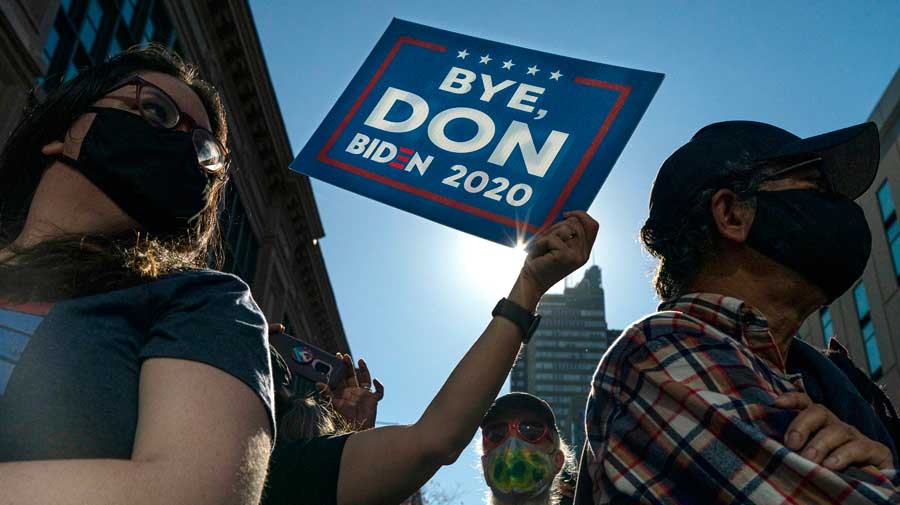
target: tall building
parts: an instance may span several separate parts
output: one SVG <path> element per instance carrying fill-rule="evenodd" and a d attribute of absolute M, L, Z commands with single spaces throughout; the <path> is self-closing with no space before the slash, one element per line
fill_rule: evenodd
<path fill-rule="evenodd" d="M 815 346 L 826 346 L 829 338 L 836 336 L 841 343 L 848 347 L 855 363 L 883 386 L 896 405 L 900 403 L 900 305 L 900 220 L 897 215 L 900 204 L 900 72 L 898 70 L 868 119 L 876 123 L 880 132 L 881 154 L 879 169 L 871 188 L 857 200 L 864 210 L 872 235 L 872 253 L 862 278 L 848 291 L 831 304 L 806 320 L 799 331 L 800 336 Z"/>
<path fill-rule="evenodd" d="M 541 300 L 538 311 L 543 317 L 537 331 L 514 367 L 511 376 L 511 390 L 528 392 L 542 398 L 550 404 L 554 411 L 561 436 L 579 455 L 584 439 L 584 411 L 593 373 L 600 359 L 612 340 L 620 334 L 622 330 L 609 330 L 606 323 L 604 294 L 600 268 L 592 265 L 575 287 L 566 287 L 563 294 L 546 294 Z"/>
<path fill-rule="evenodd" d="M 173 48 L 187 60 L 198 65 L 204 78 L 218 88 L 225 106 L 229 127 L 229 145 L 233 160 L 230 189 L 224 203 L 223 226 L 226 242 L 226 270 L 241 276 L 250 285 L 257 301 L 271 322 L 283 322 L 292 334 L 332 351 L 350 352 L 318 242 L 325 236 L 308 178 L 287 169 L 293 156 L 247 0 L 0 0 L 0 111 L 0 145 L 20 118 L 29 91 L 38 84 L 37 95 L 78 73 L 78 69 L 97 63 L 133 45 L 155 41 Z"/>

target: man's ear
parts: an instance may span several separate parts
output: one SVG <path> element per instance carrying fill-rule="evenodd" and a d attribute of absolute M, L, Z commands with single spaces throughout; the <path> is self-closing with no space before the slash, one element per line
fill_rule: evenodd
<path fill-rule="evenodd" d="M 554 456 L 554 461 L 556 465 L 556 473 L 559 473 L 563 466 L 565 462 L 565 455 L 561 449 L 557 449 Z"/>
<path fill-rule="evenodd" d="M 710 211 L 717 230 L 722 237 L 736 243 L 744 243 L 747 239 L 755 214 L 754 210 L 739 199 L 738 195 L 734 191 L 727 189 L 720 189 L 713 195 L 710 205 Z"/>
<path fill-rule="evenodd" d="M 58 155 L 63 153 L 63 150 L 65 145 L 63 141 L 55 140 L 41 147 L 41 152 L 46 156 Z"/>

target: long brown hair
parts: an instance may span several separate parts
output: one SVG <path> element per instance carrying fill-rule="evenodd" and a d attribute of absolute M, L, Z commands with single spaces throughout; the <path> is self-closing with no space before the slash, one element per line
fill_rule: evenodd
<path fill-rule="evenodd" d="M 12 244 L 23 228 L 30 204 L 43 172 L 52 162 L 40 152 L 44 145 L 64 137 L 71 124 L 112 86 L 129 76 L 142 71 L 160 72 L 180 79 L 197 94 L 207 111 L 213 132 L 222 144 L 226 146 L 227 128 L 223 106 L 215 88 L 198 78 L 197 68 L 183 61 L 173 52 L 159 43 L 129 49 L 105 62 L 82 70 L 75 78 L 58 86 L 43 100 L 31 100 L 23 118 L 9 137 L 0 158 L 0 246 L 12 254 L 0 261 L 0 297 L 12 301 L 44 300 L 49 301 L 93 294 L 136 285 L 177 270 L 221 265 L 221 239 L 218 220 L 218 209 L 226 182 L 225 176 L 215 179 L 209 195 L 209 205 L 190 230 L 178 234 L 152 235 L 137 231 L 108 235 L 59 237 L 25 248 Z"/>

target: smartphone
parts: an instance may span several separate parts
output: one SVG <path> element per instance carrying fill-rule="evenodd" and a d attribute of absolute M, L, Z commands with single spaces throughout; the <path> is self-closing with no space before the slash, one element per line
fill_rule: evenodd
<path fill-rule="evenodd" d="M 346 363 L 331 353 L 285 333 L 269 334 L 270 344 L 281 354 L 291 371 L 292 375 L 303 377 L 315 383 L 320 382 L 327 384 L 333 389 L 346 378 L 347 367 Z"/>

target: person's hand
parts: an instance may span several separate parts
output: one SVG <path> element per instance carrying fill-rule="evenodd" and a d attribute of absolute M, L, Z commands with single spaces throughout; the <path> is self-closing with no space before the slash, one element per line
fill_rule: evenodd
<path fill-rule="evenodd" d="M 376 379 L 372 380 L 367 364 L 362 358 L 358 360 L 358 369 L 354 367 L 353 361 L 349 355 L 339 353 L 335 355 L 344 361 L 347 366 L 347 373 L 343 381 L 336 386 L 333 392 L 326 383 L 317 383 L 316 387 L 324 398 L 330 398 L 333 408 L 355 429 L 366 429 L 374 427 L 377 413 L 377 404 L 384 396 L 384 386 Z M 374 384 L 375 392 L 370 391 Z"/>
<path fill-rule="evenodd" d="M 784 393 L 775 400 L 775 406 L 780 408 L 801 410 L 788 428 L 785 437 L 785 446 L 799 453 L 803 457 L 833 470 L 842 470 L 849 466 L 862 467 L 872 465 L 880 469 L 889 469 L 893 465 L 892 454 L 886 446 L 868 438 L 852 426 L 843 422 L 823 405 L 814 403 L 805 393 Z"/>
<path fill-rule="evenodd" d="M 598 223 L 586 213 L 582 211 L 564 212 L 564 220 L 556 223 L 535 237 L 530 245 L 528 254 L 510 299 L 528 309 L 533 309 L 543 294 L 555 284 L 587 262 L 599 228 Z"/>

